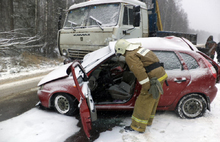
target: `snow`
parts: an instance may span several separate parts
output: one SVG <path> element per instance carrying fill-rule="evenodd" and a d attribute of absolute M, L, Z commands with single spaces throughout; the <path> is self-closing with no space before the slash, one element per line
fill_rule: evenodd
<path fill-rule="evenodd" d="M 38 108 L 34 108 L 19 116 L 0 123 L 0 141 L 3 142 L 49 142 L 51 141 L 56 142 L 60 142 L 64 140 L 68 137 L 77 132 L 80 128 L 76 126 L 78 122 L 79 121 L 75 118 L 57 114 L 58 113 L 49 112 L 37 109 Z"/>
<path fill-rule="evenodd" d="M 30 55 L 27 57 L 20 57 L 22 56 L 14 57 L 0 57 L 0 84 L 8 82 L 17 81 L 23 79 L 30 78 L 30 76 L 33 77 L 45 75 L 45 73 L 47 73 L 64 64 L 59 60 L 61 59 L 49 59 L 45 60 L 39 59 L 34 55 Z M 25 61 L 25 66 L 22 66 L 21 63 Z M 30 63 L 26 63 L 27 61 Z M 16 64 L 14 63 L 15 61 L 16 63 Z"/>
<path fill-rule="evenodd" d="M 97 142 L 141 142 L 145 141 L 152 142 L 169 142 L 173 141 L 184 142 L 188 141 L 189 142 L 219 142 L 220 138 L 220 120 L 219 122 L 220 114 L 220 90 L 211 105 L 211 112 L 207 111 L 204 116 L 196 119 L 182 119 L 177 116 L 174 112 L 157 112 L 152 126 L 146 128 L 146 132 L 142 134 L 135 132 L 120 132 L 124 127 L 120 126 L 113 127 L 111 131 L 110 130 L 100 133 L 100 136 L 94 141 Z M 23 114 L 5 121 L 0 122 L 0 142 L 30 142 L 28 141 L 36 142 L 40 142 L 45 141 L 50 142 L 62 142 L 72 135 L 78 132 L 80 129 L 76 124 L 80 122 L 75 117 L 65 116 L 52 111 L 47 111 L 36 108 L 34 108 L 24 113 L 23 113 Z M 128 125 L 132 122 L 130 117 L 126 117 L 120 125 Z M 219 91 L 220 89 L 220 84 L 216 84 Z"/>

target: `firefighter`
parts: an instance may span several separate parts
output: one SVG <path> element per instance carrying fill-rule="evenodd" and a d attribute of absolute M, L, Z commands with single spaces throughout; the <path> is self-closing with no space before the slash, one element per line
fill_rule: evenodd
<path fill-rule="evenodd" d="M 140 43 L 131 43 L 123 39 L 119 39 L 115 44 L 116 54 L 125 56 L 125 60 L 130 69 L 133 73 L 142 87 L 140 94 L 137 98 L 135 104 L 132 116 L 132 122 L 130 126 L 128 126 L 124 127 L 125 131 L 137 131 L 141 133 L 145 132 L 146 126 L 150 126 L 152 124 L 160 96 L 163 92 L 162 86 L 167 77 L 167 75 L 164 69 L 159 62 L 159 60 L 155 54 L 150 50 L 142 47 Z"/>
<path fill-rule="evenodd" d="M 219 64 L 220 62 L 220 42 L 219 42 L 216 47 L 217 56 L 217 60 Z"/>

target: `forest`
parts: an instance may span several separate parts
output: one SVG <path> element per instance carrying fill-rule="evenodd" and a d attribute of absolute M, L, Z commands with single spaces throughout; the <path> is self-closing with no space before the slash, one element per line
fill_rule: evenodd
<path fill-rule="evenodd" d="M 46 57 L 57 57 L 58 53 L 57 46 L 57 42 L 58 22 L 61 17 L 61 24 L 63 24 L 67 10 L 73 4 L 83 2 L 88 0 L 30 0 L 29 0 L 0 0 L 0 51 L 0 56 L 13 56 L 21 54 L 24 50 L 33 53 L 40 54 Z M 204 31 L 197 31 L 188 28 L 189 24 L 186 14 L 181 7 L 180 1 L 170 0 L 158 0 L 161 16 L 164 31 L 172 31 L 190 33 L 202 33 L 208 34 Z M 204 41 L 207 39 L 203 39 Z"/>

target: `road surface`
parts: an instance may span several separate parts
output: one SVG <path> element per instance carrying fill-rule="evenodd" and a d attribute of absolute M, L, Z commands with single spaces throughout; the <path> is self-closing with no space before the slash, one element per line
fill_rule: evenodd
<path fill-rule="evenodd" d="M 0 88 L 0 121 L 2 121 L 21 114 L 26 111 L 34 107 L 37 102 L 38 102 L 37 94 L 37 86 L 38 82 L 49 72 L 45 72 L 40 75 L 39 74 L 35 74 L 21 78 L 22 77 L 12 78 L 7 80 L 1 81 Z"/>
<path fill-rule="evenodd" d="M 6 96 L 0 98 L 0 121 L 3 121 L 9 119 L 13 117 L 15 117 L 29 110 L 34 107 L 36 106 L 34 105 L 38 102 L 38 98 L 36 92 L 37 92 L 37 88 L 35 88 L 27 91 L 13 94 Z"/>

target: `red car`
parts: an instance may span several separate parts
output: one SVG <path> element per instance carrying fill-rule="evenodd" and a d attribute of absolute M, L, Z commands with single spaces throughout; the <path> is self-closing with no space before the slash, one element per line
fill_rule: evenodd
<path fill-rule="evenodd" d="M 59 113 L 67 115 L 74 115 L 80 110 L 81 119 L 83 124 L 83 127 L 87 137 L 90 137 L 89 131 L 91 130 L 91 122 L 97 120 L 96 110 L 132 110 L 134 107 L 135 101 L 139 94 L 141 89 L 141 86 L 136 79 L 128 67 L 123 56 L 119 57 L 115 56 L 114 42 L 110 42 L 109 46 L 104 47 L 86 55 L 81 63 L 75 61 L 72 63 L 67 64 L 55 70 L 49 74 L 39 82 L 40 89 L 38 91 L 38 95 L 41 105 L 47 108 L 55 108 Z M 220 74 L 219 72 L 220 67 L 211 59 L 197 49 L 194 45 L 184 38 L 170 37 L 161 38 L 157 37 L 150 38 L 143 38 L 129 39 L 128 42 L 140 42 L 144 48 L 147 48 L 153 51 L 164 65 L 164 67 L 168 75 L 167 84 L 163 85 L 164 93 L 160 99 L 157 110 L 169 110 L 174 111 L 182 118 L 195 118 L 201 116 L 205 113 L 206 109 L 210 110 L 210 104 L 214 99 L 217 93 L 217 89 L 215 85 Z"/>

